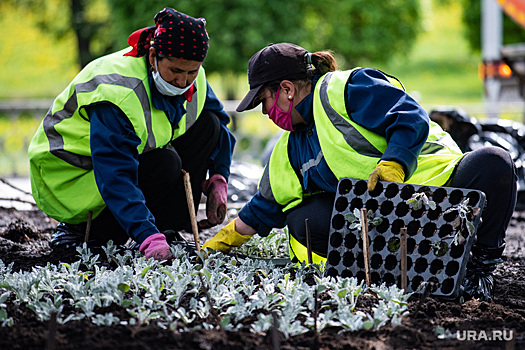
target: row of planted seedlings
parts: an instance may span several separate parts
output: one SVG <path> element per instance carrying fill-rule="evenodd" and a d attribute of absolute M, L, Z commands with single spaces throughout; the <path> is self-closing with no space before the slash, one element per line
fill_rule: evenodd
<path fill-rule="evenodd" d="M 271 261 L 278 255 L 282 258 L 287 251 L 287 233 L 274 231 L 268 238 L 255 237 L 231 255 L 215 252 L 200 252 L 190 255 L 182 246 L 172 245 L 174 259 L 170 263 L 147 260 L 136 251 L 120 250 L 110 243 L 96 255 L 84 245 L 77 248 L 79 261 L 35 267 L 30 271 L 12 271 L 12 264 L 7 266 L 0 260 L 0 325 L 6 327 L 16 325 L 17 319 L 8 313 L 14 307 L 25 307 L 33 311 L 40 321 L 63 323 L 86 319 L 97 325 L 105 326 L 124 325 L 139 327 L 151 325 L 179 332 L 201 329 L 221 329 L 226 331 L 247 330 L 256 333 L 264 333 L 275 327 L 287 338 L 310 331 L 320 332 L 327 327 L 337 327 L 341 332 L 365 329 L 377 329 L 385 325 L 400 323 L 403 316 L 407 315 L 407 300 L 409 296 L 395 286 L 387 287 L 383 285 L 367 287 L 355 278 L 323 277 L 322 266 L 299 266 L 292 264 L 277 268 Z M 374 306 L 358 307 L 359 298 L 367 298 L 373 301 Z"/>

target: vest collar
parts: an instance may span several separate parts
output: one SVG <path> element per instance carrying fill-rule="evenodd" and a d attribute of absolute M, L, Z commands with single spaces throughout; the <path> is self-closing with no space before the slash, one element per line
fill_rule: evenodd
<path fill-rule="evenodd" d="M 306 125 L 301 124 L 297 125 L 297 131 L 305 131 L 309 129 L 313 126 L 314 122 L 313 111 L 313 107 L 314 93 L 315 87 L 319 79 L 319 76 L 315 76 L 312 82 L 312 92 L 308 95 L 295 107 L 296 111 L 300 114 L 304 121 L 305 121 Z"/>

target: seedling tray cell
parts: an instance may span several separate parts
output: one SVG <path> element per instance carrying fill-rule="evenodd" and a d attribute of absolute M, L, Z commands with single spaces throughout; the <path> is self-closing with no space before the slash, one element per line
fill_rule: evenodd
<path fill-rule="evenodd" d="M 465 275 L 470 250 L 475 239 L 475 233 L 481 221 L 481 214 L 485 204 L 485 195 L 481 191 L 448 187 L 441 187 L 385 182 L 378 182 L 375 190 L 370 193 L 367 189 L 367 180 L 344 178 L 339 182 L 332 214 L 326 267 L 325 272 L 329 276 L 356 277 L 360 280 L 365 280 L 362 235 L 360 228 L 352 228 L 347 215 L 357 209 L 365 208 L 372 212 L 368 219 L 379 218 L 383 221 L 375 226 L 369 224 L 369 243 L 371 280 L 372 284 L 401 285 L 400 243 L 401 229 L 406 228 L 407 234 L 407 292 L 417 292 L 422 282 L 432 282 L 432 295 L 449 298 L 458 297 L 461 283 Z M 471 209 L 480 208 L 469 213 L 469 221 L 472 225 L 470 233 L 463 231 L 465 241 L 461 244 L 453 244 L 454 237 L 458 231 L 459 210 L 455 210 L 469 199 L 467 208 Z M 435 210 L 427 203 L 417 211 L 407 203 L 414 195 L 424 192 L 429 200 L 435 202 Z"/>

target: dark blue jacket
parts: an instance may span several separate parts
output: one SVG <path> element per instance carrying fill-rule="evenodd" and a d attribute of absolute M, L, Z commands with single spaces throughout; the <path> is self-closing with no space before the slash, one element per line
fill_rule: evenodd
<path fill-rule="evenodd" d="M 91 133 L 90 138 L 92 159 L 98 188 L 107 206 L 126 232 L 135 240 L 140 243 L 149 235 L 160 232 L 155 225 L 154 217 L 146 206 L 144 196 L 138 185 L 138 154 L 137 147 L 140 143 L 140 139 L 135 133 L 131 124 L 118 108 L 111 104 L 101 104 L 90 107 L 88 112 L 91 124 Z M 211 87 L 207 84 L 207 91 L 204 109 L 215 111 L 220 121 L 221 131 L 217 148 L 211 156 L 211 166 L 209 170 L 210 175 L 221 174 L 228 180 L 230 173 L 230 168 L 235 140 L 227 126 L 231 120 L 224 110 L 222 104 L 216 96 Z M 149 76 L 153 105 L 158 109 L 165 111 L 168 118 L 173 125 L 177 125 L 185 111 L 183 104 L 185 100 L 183 95 L 174 97 L 166 97 L 158 92 L 152 79 L 151 72 Z"/>
<path fill-rule="evenodd" d="M 406 177 L 410 177 L 417 167 L 417 158 L 428 136 L 429 130 L 429 117 L 422 107 L 412 98 L 402 90 L 394 87 L 380 71 L 373 69 L 359 69 L 353 73 L 346 87 L 346 107 L 348 114 L 354 122 L 386 138 L 388 147 L 380 160 L 396 161 L 404 166 Z M 313 91 L 295 107 L 306 123 L 298 125 L 295 131 L 290 133 L 289 142 L 289 154 L 292 167 L 299 173 L 301 166 L 311 160 L 315 160 L 321 149 L 313 116 Z M 275 227 L 280 228 L 286 226 L 286 216 L 282 211 L 282 205 L 268 201 L 258 192 L 239 212 L 240 219 L 253 228 L 262 236 L 266 236 Z M 309 168 L 304 175 L 303 184 L 306 193 L 314 193 L 319 191 L 336 192 L 338 181 L 323 157 L 316 166 Z M 314 85 L 318 82 L 315 78 Z"/>

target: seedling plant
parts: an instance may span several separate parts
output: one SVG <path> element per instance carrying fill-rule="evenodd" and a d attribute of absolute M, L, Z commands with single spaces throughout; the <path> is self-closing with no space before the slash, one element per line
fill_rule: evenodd
<path fill-rule="evenodd" d="M 430 209 L 435 210 L 437 206 L 435 202 L 431 200 L 429 200 L 428 195 L 431 195 L 431 192 L 430 192 L 420 191 L 422 192 L 417 192 L 412 195 L 406 202 L 406 203 L 411 209 L 415 211 L 426 208 L 427 205 Z"/>
<path fill-rule="evenodd" d="M 473 235 L 475 231 L 475 227 L 473 223 L 474 217 L 480 214 L 480 208 L 476 207 L 474 208 L 469 205 L 469 199 L 467 198 L 459 204 L 450 208 L 445 211 L 445 214 L 457 212 L 457 218 L 453 221 L 453 226 L 456 231 L 453 239 L 453 243 L 457 245 L 465 242 L 467 237 Z"/>
<path fill-rule="evenodd" d="M 355 208 L 353 212 L 345 214 L 345 218 L 348 222 L 349 228 L 351 230 L 357 229 L 361 235 L 363 222 L 362 224 L 360 210 L 361 209 Z M 369 229 L 382 223 L 383 219 L 379 217 L 373 217 L 373 211 L 368 209 L 367 216 Z"/>
<path fill-rule="evenodd" d="M 480 208 L 468 205 L 469 199 L 467 198 L 460 203 L 447 209 L 444 213 L 444 215 L 457 213 L 457 217 L 453 223 L 453 227 L 455 230 L 455 234 L 450 237 L 445 237 L 443 239 L 452 238 L 452 244 L 456 245 L 460 245 L 465 243 L 467 237 L 473 235 L 475 231 L 475 227 L 473 223 L 474 217 L 480 214 Z M 432 196 L 432 192 L 421 191 L 413 194 L 406 202 L 412 210 L 417 210 L 424 209 L 427 205 L 431 210 L 436 210 L 436 203 L 428 198 L 427 194 Z M 433 241 L 432 246 L 438 256 L 442 256 L 449 250 L 449 245 L 442 240 L 440 241 Z"/>

